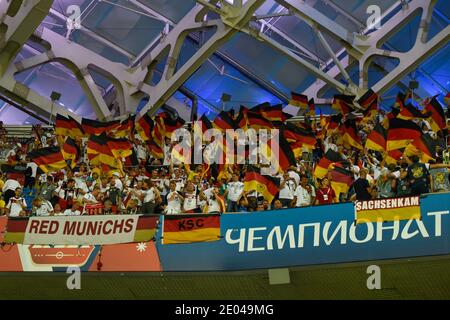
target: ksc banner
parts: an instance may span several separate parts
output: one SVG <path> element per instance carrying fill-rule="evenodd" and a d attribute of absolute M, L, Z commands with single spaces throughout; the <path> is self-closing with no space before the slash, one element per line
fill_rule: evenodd
<path fill-rule="evenodd" d="M 155 235 L 158 216 L 126 215 L 106 215 L 104 216 L 34 217 L 27 219 L 8 219 L 6 235 L 4 239 L 6 243 L 36 244 L 49 245 L 95 245 L 114 244 L 136 242 L 142 242 L 151 240 Z"/>
<path fill-rule="evenodd" d="M 421 215 L 420 207 L 419 196 L 415 196 L 411 197 L 395 198 L 362 201 L 357 201 L 355 204 L 357 223 L 384 221 L 406 220 L 413 219 L 420 219 L 420 213 Z"/>

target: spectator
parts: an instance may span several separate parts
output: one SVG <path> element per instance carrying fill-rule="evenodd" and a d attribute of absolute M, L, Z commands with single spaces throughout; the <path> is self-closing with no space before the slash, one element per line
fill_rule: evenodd
<path fill-rule="evenodd" d="M 53 207 L 51 203 L 49 201 L 41 199 L 42 198 L 37 197 L 33 202 L 32 215 L 39 216 L 49 216 L 53 214 Z"/>
<path fill-rule="evenodd" d="M 173 179 L 170 183 L 169 188 L 170 186 L 170 191 L 167 196 L 167 205 L 165 209 L 165 213 L 168 214 L 179 214 L 181 213 L 181 209 L 184 199 L 182 195 L 176 189 L 177 185 L 175 181 Z"/>
<path fill-rule="evenodd" d="M 408 176 L 407 165 L 402 167 L 400 170 L 400 176 L 397 182 L 397 196 L 402 197 L 409 196 L 411 192 L 409 181 L 407 177 Z"/>
<path fill-rule="evenodd" d="M 300 185 L 296 188 L 294 196 L 294 202 L 296 202 L 296 206 L 299 207 L 308 206 L 314 204 L 316 196 L 315 190 L 313 186 L 312 186 L 308 183 L 309 181 L 308 177 L 306 175 L 302 175 L 301 178 Z"/>
<path fill-rule="evenodd" d="M 81 207 L 81 205 L 79 201 L 74 201 L 72 204 L 71 208 L 66 209 L 63 214 L 66 216 L 77 216 L 81 215 L 80 205 Z"/>
<path fill-rule="evenodd" d="M 9 201 L 6 207 L 9 211 L 9 217 L 14 217 L 25 216 L 26 214 L 25 209 L 26 211 L 27 204 L 25 200 L 21 195 L 23 190 L 19 187 L 15 189 L 15 194 L 14 196 L 9 198 Z"/>
<path fill-rule="evenodd" d="M 372 189 L 367 179 L 366 180 L 367 173 L 368 173 L 366 169 L 364 169 L 360 171 L 360 176 L 353 184 L 353 188 L 355 192 L 354 196 L 352 197 L 357 199 L 355 200 L 361 201 L 368 200 L 372 199 Z"/>
<path fill-rule="evenodd" d="M 20 184 L 17 180 L 9 178 L 9 179 L 6 180 L 3 186 L 2 190 L 4 197 L 5 202 L 8 204 L 10 199 L 11 198 L 15 196 L 16 192 L 17 189 L 21 189 L 21 185 Z"/>
<path fill-rule="evenodd" d="M 273 210 L 279 210 L 283 208 L 282 201 L 281 203 L 280 199 L 276 199 L 275 201 L 274 199 L 273 206 Z"/>
<path fill-rule="evenodd" d="M 430 175 L 428 170 L 425 164 L 419 162 L 420 158 L 416 155 L 411 157 L 412 164 L 408 168 L 408 177 L 411 188 L 411 195 L 419 195 L 424 194 L 429 192 L 429 185 Z"/>
<path fill-rule="evenodd" d="M 317 196 L 316 200 L 316 204 L 329 204 L 337 202 L 336 195 L 333 189 L 333 188 L 330 187 L 330 183 L 327 177 L 324 177 L 319 183 L 321 187 L 316 192 Z"/>
<path fill-rule="evenodd" d="M 377 182 L 378 197 L 381 198 L 390 198 L 395 196 L 394 189 L 395 185 L 395 181 L 387 168 L 384 168 L 381 172 L 380 176 Z"/>
<path fill-rule="evenodd" d="M 232 177 L 232 181 L 228 184 L 227 188 L 224 194 L 224 196 L 227 200 L 227 211 L 230 212 L 237 212 L 238 210 L 238 201 L 242 194 L 244 186 L 243 182 L 239 181 L 239 175 L 238 173 L 234 173 Z"/>
<path fill-rule="evenodd" d="M 289 172 L 285 172 L 282 177 L 281 181 L 280 186 L 279 198 L 283 208 L 293 207 L 294 194 L 297 186 L 295 182 L 295 179 L 290 176 Z"/>

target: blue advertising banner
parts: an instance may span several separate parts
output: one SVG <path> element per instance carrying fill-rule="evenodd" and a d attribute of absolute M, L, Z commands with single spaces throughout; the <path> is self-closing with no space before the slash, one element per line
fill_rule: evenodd
<path fill-rule="evenodd" d="M 450 193 L 428 195 L 420 198 L 421 219 L 386 222 L 355 223 L 354 203 L 350 203 L 239 214 L 225 214 L 221 216 L 221 241 L 198 243 L 161 245 L 161 229 L 157 236 L 157 247 L 163 271 L 215 271 L 256 269 L 374 260 L 446 254 L 450 254 Z"/>

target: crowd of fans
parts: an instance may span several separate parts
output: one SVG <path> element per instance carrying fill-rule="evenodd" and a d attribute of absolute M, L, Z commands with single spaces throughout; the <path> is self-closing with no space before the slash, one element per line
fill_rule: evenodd
<path fill-rule="evenodd" d="M 232 212 L 249 212 L 327 204 L 350 201 L 418 195 L 433 192 L 450 192 L 448 150 L 444 135 L 434 135 L 437 145 L 435 160 L 422 164 L 418 155 L 408 157 L 404 155 L 397 162 L 386 164 L 386 154 L 365 149 L 361 151 L 344 144 L 342 137 L 338 132 L 331 132 L 322 139 L 318 139 L 314 151 L 305 150 L 288 170 L 276 175 L 280 179 L 279 192 L 271 202 L 255 190 L 244 191 L 244 181 L 247 165 L 229 165 L 219 176 L 205 175 L 204 165 L 187 166 L 171 160 L 171 152 L 174 142 L 166 139 L 164 147 L 164 159 L 155 159 L 144 142 L 137 135 L 132 142 L 140 165 L 135 167 L 124 167 L 122 172 L 105 172 L 90 167 L 86 152 L 85 141 L 79 140 L 82 155 L 74 169 L 67 169 L 45 175 L 27 156 L 27 152 L 49 146 L 58 145 L 58 139 L 51 128 L 36 127 L 34 137 L 23 143 L 6 138 L 6 129 L 0 123 L 0 152 L 4 153 L 5 163 L 26 167 L 24 181 L 9 177 L 7 173 L 0 171 L 0 215 L 6 214 L 12 217 L 36 215 L 41 216 L 56 215 L 161 213 L 166 214 Z M 313 174 L 315 165 L 329 149 L 339 152 L 343 159 L 342 166 L 353 172 L 353 183 L 347 193 L 336 194 L 331 185 L 331 175 L 318 180 Z M 376 121 L 383 121 L 385 115 L 381 111 L 375 118 L 358 124 L 358 134 L 364 140 L 374 127 Z M 28 193 L 35 194 L 30 203 L 25 200 Z M 426 119 L 420 119 L 420 125 L 427 129 Z"/>

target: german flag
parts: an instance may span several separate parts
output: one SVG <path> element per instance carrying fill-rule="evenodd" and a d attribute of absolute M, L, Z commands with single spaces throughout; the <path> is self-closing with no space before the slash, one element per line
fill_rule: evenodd
<path fill-rule="evenodd" d="M 254 190 L 258 193 L 264 196 L 265 199 L 271 202 L 279 191 L 279 179 L 269 176 L 265 175 L 261 175 L 259 168 L 252 166 L 248 166 L 247 169 L 244 180 L 244 191 L 250 191 Z"/>
<path fill-rule="evenodd" d="M 342 114 L 344 115 L 350 113 L 354 111 L 354 106 L 353 102 L 355 98 L 355 96 L 344 95 L 342 94 L 336 94 L 338 95 L 334 95 L 333 103 L 332 104 L 332 108 L 338 111 Z"/>
<path fill-rule="evenodd" d="M 327 126 L 326 124 L 326 129 L 327 131 L 331 131 L 339 127 L 341 124 L 343 117 L 343 115 L 342 114 L 338 114 L 336 115 L 332 115 L 329 119 Z"/>
<path fill-rule="evenodd" d="M 344 132 L 343 141 L 347 143 L 349 145 L 358 149 L 363 149 L 363 147 L 361 143 L 361 140 L 357 133 L 356 123 L 354 119 L 348 119 L 344 124 Z"/>
<path fill-rule="evenodd" d="M 222 111 L 218 115 L 213 122 L 213 127 L 214 127 L 220 130 L 224 131 L 228 129 L 237 129 L 236 123 L 235 122 L 228 112 Z"/>
<path fill-rule="evenodd" d="M 90 135 L 87 145 L 87 151 L 88 157 L 92 165 L 98 165 L 105 164 L 111 167 L 118 168 L 120 167 L 120 161 L 118 161 L 110 149 L 108 145 L 108 138 L 104 132 L 100 135 Z"/>
<path fill-rule="evenodd" d="M 208 130 L 213 128 L 213 125 L 209 119 L 205 114 L 203 114 L 200 119 L 202 127 L 201 129 L 203 134 L 205 132 Z"/>
<path fill-rule="evenodd" d="M 358 104 L 363 108 L 363 116 L 366 118 L 370 118 L 374 116 L 375 116 L 378 111 L 378 95 L 371 89 L 370 89 L 358 100 Z"/>
<path fill-rule="evenodd" d="M 184 214 L 182 215 L 165 215 L 164 219 L 162 237 L 162 244 L 190 243 L 197 242 L 207 242 L 220 240 L 220 215 L 204 214 L 191 215 Z"/>
<path fill-rule="evenodd" d="M 404 148 L 412 141 L 419 138 L 422 134 L 420 127 L 412 121 L 395 118 L 393 119 L 389 119 L 389 128 L 387 136 L 387 151 Z"/>
<path fill-rule="evenodd" d="M 115 138 L 127 138 L 125 137 L 132 139 L 134 135 L 135 125 L 135 115 L 129 115 L 129 117 L 121 122 L 119 127 L 111 134 Z"/>
<path fill-rule="evenodd" d="M 334 163 L 338 163 L 342 161 L 343 160 L 340 154 L 330 149 L 329 149 L 316 165 L 314 172 L 314 176 L 320 179 L 321 179 L 327 175 L 329 166 Z"/>
<path fill-rule="evenodd" d="M 437 142 L 428 134 L 424 134 L 418 139 L 414 140 L 411 144 L 413 146 L 419 151 L 420 151 L 421 159 L 422 162 L 427 163 L 431 160 L 435 160 L 436 156 L 436 152 Z"/>
<path fill-rule="evenodd" d="M 155 126 L 154 126 L 152 131 L 151 134 L 154 141 L 157 145 L 162 146 L 164 141 L 165 133 L 164 129 L 160 123 L 159 125 L 155 118 Z"/>
<path fill-rule="evenodd" d="M 376 104 L 377 104 L 378 99 L 378 95 L 371 89 L 369 89 L 365 94 L 358 99 L 358 103 L 364 110 L 368 109 L 371 105 Z"/>
<path fill-rule="evenodd" d="M 297 141 L 295 142 L 291 142 L 290 144 L 290 148 L 291 148 L 295 158 L 297 158 L 301 157 L 302 154 L 304 149 L 303 143 Z"/>
<path fill-rule="evenodd" d="M 293 92 L 291 92 L 291 99 L 289 102 L 290 105 L 298 107 L 304 109 L 308 108 L 308 98 L 306 95 L 300 94 Z"/>
<path fill-rule="evenodd" d="M 366 148 L 372 150 L 382 152 L 386 151 L 387 135 L 387 130 L 384 128 L 378 123 L 377 123 L 373 130 L 368 136 L 365 145 Z"/>
<path fill-rule="evenodd" d="M 120 126 L 120 122 L 119 120 L 107 122 L 103 122 L 84 118 L 82 120 L 82 127 L 85 133 L 91 135 L 99 135 L 103 133 L 108 133 L 116 129 Z"/>
<path fill-rule="evenodd" d="M 393 164 L 397 164 L 398 161 L 402 158 L 405 148 L 400 148 L 402 149 L 392 150 L 388 151 L 386 155 L 385 156 L 385 160 L 387 165 Z"/>
<path fill-rule="evenodd" d="M 81 154 L 80 149 L 76 142 L 70 137 L 68 137 L 65 142 L 61 151 L 63 156 L 66 161 L 70 160 L 72 170 L 76 165 L 78 160 Z"/>
<path fill-rule="evenodd" d="M 425 110 L 430 114 L 430 124 L 434 132 L 437 132 L 446 128 L 447 127 L 446 123 L 446 119 L 444 111 L 441 105 L 435 96 L 429 102 L 426 106 Z"/>
<path fill-rule="evenodd" d="M 133 242 L 146 242 L 152 240 L 154 240 L 156 233 L 159 220 L 159 215 L 140 215 L 138 219 L 135 232 Z"/>
<path fill-rule="evenodd" d="M 139 163 L 136 152 L 135 151 L 133 147 L 132 152 L 133 153 L 129 156 L 125 158 L 124 166 L 125 165 L 127 167 L 135 167 L 139 165 Z"/>
<path fill-rule="evenodd" d="M 249 127 L 255 129 L 270 129 L 274 128 L 272 122 L 261 114 L 249 111 L 247 114 L 248 126 Z"/>
<path fill-rule="evenodd" d="M 66 136 L 70 136 L 72 128 L 72 126 L 71 121 L 67 118 L 59 114 L 56 115 L 55 128 L 55 132 L 57 135 Z"/>
<path fill-rule="evenodd" d="M 75 119 L 70 116 L 67 118 L 59 114 L 58 113 L 56 117 L 55 128 L 56 135 L 67 136 L 74 138 L 79 137 L 83 137 L 85 136 L 85 132 L 83 130 L 81 126 Z"/>
<path fill-rule="evenodd" d="M 164 154 L 163 149 L 152 140 L 147 141 L 147 145 L 152 156 L 157 159 L 162 159 L 164 158 Z"/>
<path fill-rule="evenodd" d="M 178 117 L 174 118 L 175 117 L 170 116 L 170 114 L 163 112 L 158 115 L 159 118 L 163 120 L 164 126 L 164 135 L 169 138 L 171 138 L 172 134 L 178 129 L 182 127 L 185 123 L 186 122 L 182 119 Z M 156 122 L 160 124 L 160 121 Z"/>
<path fill-rule="evenodd" d="M 47 147 L 39 150 L 28 153 L 29 158 L 38 165 L 40 169 L 46 173 L 60 170 L 68 166 L 63 156 L 59 147 Z"/>
<path fill-rule="evenodd" d="M 25 235 L 27 228 L 29 219 L 28 217 L 26 218 L 8 218 L 7 224 L 6 227 L 6 231 L 7 231 L 3 239 L 5 243 L 12 244 L 22 244 L 24 241 Z"/>
<path fill-rule="evenodd" d="M 397 118 L 405 120 L 411 120 L 417 118 L 426 118 L 431 116 L 431 113 L 427 113 L 425 114 L 420 111 L 411 104 L 406 104 L 400 109 L 400 113 L 397 116 Z"/>
<path fill-rule="evenodd" d="M 115 158 L 122 159 L 120 158 L 125 158 L 132 155 L 133 150 L 133 146 L 129 140 L 124 138 L 120 138 L 116 139 L 115 138 L 107 137 L 107 145 L 111 151 Z"/>
<path fill-rule="evenodd" d="M 282 121 L 283 118 L 282 105 L 280 104 L 272 106 L 268 102 L 261 104 L 254 107 L 254 108 L 250 109 L 250 112 L 258 113 L 262 115 L 265 118 L 270 121 Z"/>
<path fill-rule="evenodd" d="M 148 113 L 146 113 L 137 121 L 136 126 L 136 130 L 139 135 L 144 141 L 148 141 L 152 136 L 152 132 L 155 124 L 151 117 L 150 117 Z"/>
<path fill-rule="evenodd" d="M 315 107 L 315 103 L 314 98 L 311 98 L 308 102 L 308 115 L 311 116 L 315 116 L 316 114 Z"/>
<path fill-rule="evenodd" d="M 352 172 L 346 169 L 339 165 L 335 165 L 332 171 L 331 172 L 331 186 L 335 192 L 337 199 L 341 193 L 348 193 L 349 189 L 353 182 L 354 176 Z"/>
<path fill-rule="evenodd" d="M 249 109 L 243 106 L 241 106 L 235 121 L 237 127 L 243 129 L 244 131 L 247 130 L 248 122 L 247 114 L 249 110 Z"/>
<path fill-rule="evenodd" d="M 448 94 L 444 97 L 444 101 L 447 105 L 448 106 L 450 107 L 450 93 L 446 93 Z"/>
<path fill-rule="evenodd" d="M 282 129 L 283 137 L 289 142 L 299 142 L 306 147 L 313 150 L 316 143 L 316 137 L 313 131 L 311 131 L 305 130 L 291 123 L 286 123 L 283 130 L 283 127 Z"/>

